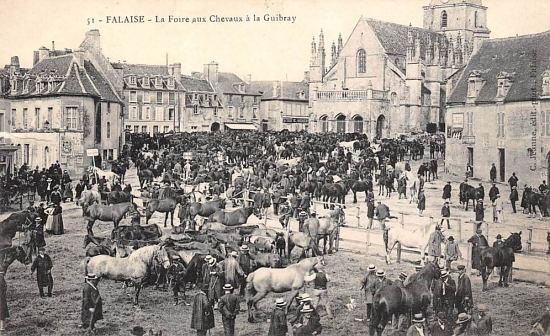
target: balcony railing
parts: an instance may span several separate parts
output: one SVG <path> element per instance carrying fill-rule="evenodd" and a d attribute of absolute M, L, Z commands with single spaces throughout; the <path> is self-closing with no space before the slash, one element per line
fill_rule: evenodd
<path fill-rule="evenodd" d="M 346 101 L 360 100 L 379 99 L 387 99 L 387 94 L 385 91 L 373 90 L 344 90 L 340 91 L 317 91 L 317 99 L 320 100 L 339 101 L 337 100 Z"/>

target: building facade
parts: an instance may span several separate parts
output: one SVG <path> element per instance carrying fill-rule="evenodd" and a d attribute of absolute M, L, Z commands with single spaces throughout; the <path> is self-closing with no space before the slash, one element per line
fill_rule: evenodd
<path fill-rule="evenodd" d="M 121 80 L 101 52 L 99 31 L 92 30 L 86 33 L 86 37 L 77 50 L 63 53 L 58 56 L 50 56 L 52 51 L 45 48 L 39 49 L 35 65 L 27 71 L 21 70 L 14 71 L 10 78 L 10 89 L 7 97 L 10 101 L 10 132 L 5 138 L 17 147 L 14 160 L 16 165 L 21 166 L 24 162 L 30 166 L 47 167 L 56 160 L 73 175 L 80 175 L 83 169 L 92 164 L 92 158 L 86 156 L 88 149 L 98 149 L 99 153 L 96 161 L 116 159 L 123 142 L 122 131 L 122 111 L 123 103 L 116 87 L 122 89 Z"/>
<path fill-rule="evenodd" d="M 448 87 L 448 80 L 466 64 L 473 50 L 490 33 L 487 28 L 472 29 L 469 22 L 471 14 L 477 10 L 478 26 L 485 25 L 485 10 L 480 0 L 464 1 L 440 1 L 432 0 L 429 6 L 424 7 L 424 27 L 420 28 L 379 21 L 361 17 L 345 43 L 341 36 L 331 45 L 329 58 L 325 50 L 324 35 L 322 31 L 317 41 L 313 40 L 311 44 L 310 77 L 310 90 L 309 101 L 313 116 L 312 130 L 319 132 L 350 132 L 365 133 L 373 137 L 392 137 L 400 133 L 444 130 L 445 114 L 445 103 Z"/>
<path fill-rule="evenodd" d="M 252 90 L 249 84 L 233 73 L 218 71 L 218 65 L 215 61 L 205 65 L 202 78 L 207 80 L 212 86 L 215 92 L 218 94 L 222 107 L 219 118 L 212 122 L 210 128 L 212 130 L 263 130 L 267 129 L 268 121 L 260 117 L 260 111 L 261 93 Z"/>
<path fill-rule="evenodd" d="M 262 120 L 267 120 L 267 130 L 278 131 L 284 130 L 295 131 L 309 131 L 310 116 L 308 96 L 309 86 L 306 80 L 300 82 L 280 81 L 251 81 L 250 86 L 251 90 L 262 94 L 260 105 L 260 115 Z"/>
<path fill-rule="evenodd" d="M 0 68 L 0 176 L 13 172 L 13 164 L 14 152 L 18 149 L 9 140 L 8 136 L 11 131 L 10 121 L 11 123 L 11 104 L 9 100 L 5 98 L 9 93 L 10 87 L 9 88 L 10 74 L 20 70 L 18 57 L 12 57 L 10 64 L 5 66 L 4 68 Z"/>
<path fill-rule="evenodd" d="M 458 77 L 456 86 L 448 100 L 446 156 L 446 168 L 453 174 L 464 176 L 467 164 L 472 165 L 474 178 L 489 179 L 491 164 L 496 163 L 498 181 L 506 182 L 512 173 L 516 172 L 522 186 L 526 184 L 537 186 L 544 180 L 550 180 L 550 47 L 550 31 L 538 34 L 499 39 L 486 40 L 472 57 L 468 65 Z"/>
<path fill-rule="evenodd" d="M 123 76 L 123 92 L 125 105 L 124 112 L 125 132 L 136 133 L 146 133 L 151 135 L 159 133 L 167 133 L 173 131 L 179 132 L 181 128 L 180 117 L 185 108 L 185 91 L 179 80 L 181 76 L 181 64 L 177 63 L 169 65 L 153 65 L 118 63 L 113 63 L 113 67 Z"/>
<path fill-rule="evenodd" d="M 223 122 L 223 108 L 220 95 L 216 92 L 208 80 L 202 78 L 198 78 L 194 76 L 181 76 L 180 80 L 185 90 L 185 108 L 184 112 L 181 116 L 182 131 L 190 132 L 213 131 L 219 131 Z"/>

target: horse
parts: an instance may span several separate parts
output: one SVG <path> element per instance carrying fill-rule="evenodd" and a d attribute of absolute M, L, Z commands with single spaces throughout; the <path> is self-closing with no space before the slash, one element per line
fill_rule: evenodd
<path fill-rule="evenodd" d="M 538 206 L 540 213 L 540 217 L 541 219 L 546 216 L 548 216 L 548 210 L 550 207 L 550 193 L 541 193 L 536 190 L 528 189 L 526 192 L 526 198 L 528 205 L 529 213 L 529 217 L 536 216 L 536 207 Z"/>
<path fill-rule="evenodd" d="M 78 200 L 78 204 L 80 204 L 82 208 L 83 212 L 83 217 L 85 212 L 86 212 L 88 207 L 94 204 L 100 204 L 101 202 L 101 195 L 99 191 L 98 191 L 96 187 L 91 188 L 93 189 L 83 191 L 80 200 Z"/>
<path fill-rule="evenodd" d="M 498 282 L 499 287 L 508 287 L 508 280 L 513 263 L 515 260 L 514 251 L 521 250 L 521 231 L 518 233 L 512 233 L 504 242 L 503 247 L 490 247 L 482 248 L 481 253 L 481 261 L 483 285 L 483 291 L 487 290 L 487 281 L 495 266 L 496 267 L 500 267 L 499 284 Z"/>
<path fill-rule="evenodd" d="M 336 210 L 332 210 L 329 217 L 319 221 L 308 221 L 308 227 L 307 227 L 310 237 L 315 240 L 315 245 L 319 246 L 320 239 L 323 239 L 323 254 L 327 253 L 326 249 L 327 239 L 329 242 L 329 254 L 333 253 L 333 248 L 334 244 L 335 236 L 339 226 L 339 220 L 340 214 L 344 212 L 339 208 Z"/>
<path fill-rule="evenodd" d="M 153 199 L 148 202 L 146 209 L 146 223 L 147 225 L 154 212 L 160 212 L 165 213 L 164 227 L 168 226 L 166 224 L 169 214 L 171 219 L 171 226 L 174 227 L 173 219 L 174 213 L 177 206 L 181 201 L 182 197 L 176 195 L 174 191 L 171 188 L 167 188 L 164 195 L 164 199 Z"/>
<path fill-rule="evenodd" d="M 0 271 L 6 272 L 9 266 L 16 260 L 25 265 L 30 264 L 32 260 L 30 247 L 27 245 L 25 246 L 20 245 L 14 246 L 6 247 L 0 250 Z"/>
<path fill-rule="evenodd" d="M 415 174 L 410 171 L 404 171 L 403 173 L 405 176 L 408 185 L 410 198 L 409 204 L 413 202 L 417 202 L 418 198 L 419 180 L 418 175 Z"/>
<path fill-rule="evenodd" d="M 321 193 L 323 196 L 323 202 L 329 202 L 333 203 L 336 202 L 341 204 L 345 204 L 345 198 L 349 190 L 349 187 L 345 181 L 341 181 L 334 183 L 325 183 L 322 188 Z M 324 204 L 324 208 L 328 208 L 328 204 Z"/>
<path fill-rule="evenodd" d="M 114 162 L 111 169 L 113 173 L 114 173 L 120 176 L 120 179 L 121 183 L 124 183 L 125 175 L 128 168 L 128 166 L 126 162 Z"/>
<path fill-rule="evenodd" d="M 138 171 L 138 176 L 140 187 L 141 189 L 147 182 L 147 184 L 151 184 L 153 181 L 155 176 L 153 172 L 149 169 L 142 169 Z"/>
<path fill-rule="evenodd" d="M 85 215 L 87 222 L 87 232 L 89 236 L 94 236 L 92 228 L 96 220 L 105 221 L 112 221 L 115 229 L 119 226 L 118 225 L 124 216 L 128 213 L 132 216 L 138 214 L 137 205 L 134 203 L 123 203 L 111 205 L 106 205 L 94 204 L 86 208 L 84 215 Z"/>
<path fill-rule="evenodd" d="M 382 287 L 375 293 L 373 300 L 373 312 L 369 329 L 369 335 L 372 336 L 376 335 L 381 336 L 384 329 L 392 315 L 406 314 L 423 312 L 425 317 L 428 308 L 430 305 L 432 295 L 430 289 L 433 280 L 440 278 L 441 274 L 438 266 L 429 261 L 418 273 L 413 274 L 406 279 L 402 286 L 394 285 L 390 285 Z"/>
<path fill-rule="evenodd" d="M 84 248 L 88 247 L 88 244 L 92 243 L 95 245 L 87 248 L 85 253 L 86 257 L 92 257 L 98 255 L 108 255 L 113 256 L 115 251 L 116 245 L 110 238 L 95 237 L 87 234 L 84 238 Z"/>
<path fill-rule="evenodd" d="M 107 204 L 117 204 L 121 203 L 130 202 L 132 201 L 132 196 L 131 194 L 124 191 L 111 191 L 111 192 L 107 194 Z"/>
<path fill-rule="evenodd" d="M 424 264 L 425 252 L 428 245 L 430 236 L 435 230 L 435 226 L 429 225 L 425 225 L 414 229 L 411 231 L 398 226 L 394 227 L 387 226 L 383 234 L 384 241 L 386 252 L 386 263 L 391 265 L 391 253 L 394 247 L 398 244 L 397 260 L 398 264 L 400 262 L 401 248 L 403 247 L 419 249 L 421 253 L 421 263 Z"/>
<path fill-rule="evenodd" d="M 313 256 L 317 256 L 322 255 L 315 240 L 307 234 L 302 232 L 296 232 L 290 231 L 288 238 L 288 257 L 290 262 L 291 257 L 291 253 L 294 247 L 299 247 L 303 250 L 300 258 L 304 258 L 306 256 L 306 252 L 310 251 Z"/>
<path fill-rule="evenodd" d="M 235 226 L 239 225 L 246 224 L 248 219 L 251 215 L 255 213 L 256 209 L 253 207 L 245 207 L 241 208 L 228 212 L 230 211 L 219 210 L 214 213 L 208 217 L 208 222 L 215 222 L 223 224 L 229 226 Z M 259 216 L 258 213 L 254 215 Z"/>
<path fill-rule="evenodd" d="M 28 226 L 34 222 L 35 214 L 27 210 L 23 210 L 11 214 L 5 219 L 0 222 L 0 248 L 12 245 L 12 241 L 16 234 L 16 232 L 24 232 Z"/>
<path fill-rule="evenodd" d="M 136 249 L 128 258 L 120 258 L 102 255 L 91 257 L 86 263 L 85 268 L 86 274 L 92 273 L 101 278 L 119 281 L 125 281 L 133 283 L 135 288 L 135 294 L 133 302 L 134 306 L 138 306 L 139 294 L 144 280 L 148 274 L 148 270 L 152 267 L 154 262 L 159 262 L 166 270 L 170 265 L 170 261 L 166 249 L 161 245 L 151 245 Z"/>
<path fill-rule="evenodd" d="M 474 208 L 474 212 L 475 211 L 475 207 L 477 203 L 477 202 L 481 197 L 481 190 L 479 187 L 477 188 L 474 187 L 469 185 L 465 185 L 463 191 L 463 198 L 465 201 L 465 210 L 467 211 L 468 209 L 469 201 L 472 200 L 472 204 Z"/>
<path fill-rule="evenodd" d="M 541 317 L 537 319 L 531 323 L 532 327 L 530 331 L 529 336 L 550 336 L 550 309 L 546 306 L 546 310 Z"/>
<path fill-rule="evenodd" d="M 216 212 L 225 208 L 225 199 L 219 199 L 213 200 L 202 203 L 194 202 L 189 205 L 189 212 L 191 219 L 194 219 L 196 215 L 203 217 L 208 217 Z"/>
<path fill-rule="evenodd" d="M 248 322 L 254 322 L 254 315 L 252 307 L 257 310 L 257 303 L 266 296 L 269 292 L 280 293 L 290 292 L 287 299 L 287 309 L 299 291 L 303 286 L 305 281 L 311 281 L 308 276 L 318 265 L 324 265 L 324 257 L 314 257 L 301 260 L 301 261 L 281 269 L 275 268 L 260 268 L 247 276 L 246 294 L 246 298 L 248 310 Z"/>
<path fill-rule="evenodd" d="M 365 192 L 365 202 L 367 202 L 367 196 L 368 192 L 373 190 L 373 186 L 371 181 L 366 180 L 362 180 L 364 181 L 353 181 L 351 185 L 351 191 L 352 189 L 354 200 L 353 198 L 353 203 L 357 203 L 357 192 Z"/>

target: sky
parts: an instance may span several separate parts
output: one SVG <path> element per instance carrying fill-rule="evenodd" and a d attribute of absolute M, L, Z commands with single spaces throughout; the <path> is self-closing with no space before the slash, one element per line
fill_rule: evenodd
<path fill-rule="evenodd" d="M 341 32 L 344 43 L 361 15 L 380 20 L 421 27 L 423 14 L 422 6 L 429 4 L 429 0 L 211 0 L 0 0 L 0 64 L 8 64 L 11 56 L 17 55 L 23 67 L 32 67 L 32 52 L 42 46 L 50 48 L 53 40 L 57 49 L 67 48 L 76 49 L 89 29 L 100 29 L 102 52 L 113 61 L 126 61 L 130 63 L 165 64 L 167 53 L 169 63 L 181 62 L 183 73 L 189 74 L 193 71 L 202 71 L 205 64 L 215 60 L 219 65 L 220 71 L 233 72 L 243 77 L 250 73 L 252 80 L 301 80 L 309 65 L 311 38 L 323 28 L 328 55 L 330 55 L 330 44 Z M 492 38 L 529 34 L 550 30 L 550 0 L 484 0 L 482 4 L 488 7 L 488 24 Z M 145 23 L 106 23 L 107 16 L 127 16 L 145 15 Z M 204 17 L 208 22 L 155 23 L 155 16 L 164 17 L 167 21 L 169 15 L 180 18 Z M 245 22 L 209 22 L 211 14 L 221 17 L 242 17 Z M 276 22 L 263 20 L 266 14 L 274 16 L 296 17 L 294 22 L 280 21 Z M 260 18 L 260 22 L 246 22 L 247 14 L 252 20 L 254 15 Z"/>

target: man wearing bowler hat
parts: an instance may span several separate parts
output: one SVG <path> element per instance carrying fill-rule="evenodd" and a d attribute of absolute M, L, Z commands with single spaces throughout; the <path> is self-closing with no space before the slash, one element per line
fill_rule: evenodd
<path fill-rule="evenodd" d="M 100 279 L 94 274 L 88 273 L 85 278 L 85 282 L 83 288 L 82 300 L 81 323 L 79 326 L 81 328 L 89 328 L 90 332 L 94 330 L 95 324 L 98 320 L 103 320 L 102 307 L 102 299 L 99 291 L 97 286 Z"/>
<path fill-rule="evenodd" d="M 224 329 L 224 336 L 235 336 L 235 321 L 236 317 L 239 312 L 240 308 L 239 301 L 239 297 L 233 293 L 233 286 L 230 284 L 226 284 L 222 287 L 225 293 L 220 299 L 219 304 L 219 310 L 222 316 L 222 320 Z"/>
<path fill-rule="evenodd" d="M 412 320 L 412 324 L 407 331 L 406 335 L 409 336 L 425 336 L 430 335 L 428 330 L 425 325 L 425 323 L 426 319 L 424 318 L 423 314 L 419 313 L 414 315 Z"/>
<path fill-rule="evenodd" d="M 285 336 L 288 331 L 287 319 L 286 310 L 286 301 L 282 298 L 277 298 L 276 300 L 275 307 L 272 313 L 271 318 L 269 331 L 267 336 Z"/>
<path fill-rule="evenodd" d="M 463 312 L 458 315 L 458 318 L 456 322 L 455 322 L 457 326 L 454 330 L 453 335 L 461 335 L 468 336 L 479 335 L 478 329 L 476 324 L 472 321 L 471 315 L 468 314 Z"/>

